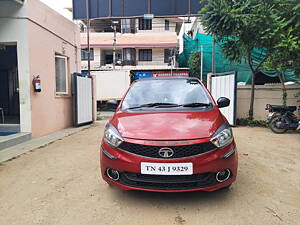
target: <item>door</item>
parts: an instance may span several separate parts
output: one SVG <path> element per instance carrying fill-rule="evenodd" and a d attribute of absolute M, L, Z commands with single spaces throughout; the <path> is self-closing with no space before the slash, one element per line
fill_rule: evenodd
<path fill-rule="evenodd" d="M 8 71 L 6 70 L 0 70 L 0 108 L 4 108 L 3 109 L 5 113 L 5 114 L 9 114 L 9 88 Z"/>
<path fill-rule="evenodd" d="M 212 95 L 216 102 L 220 97 L 226 97 L 231 100 L 230 101 L 230 106 L 225 108 L 221 108 L 220 110 L 222 113 L 227 119 L 230 125 L 235 126 L 236 124 L 236 107 L 237 91 L 236 72 L 230 72 L 226 73 L 222 73 L 211 75 L 211 81 L 210 79 L 211 85 L 210 84 L 211 90 L 210 90 Z"/>
<path fill-rule="evenodd" d="M 74 125 L 78 126 L 86 124 L 94 122 L 93 121 L 93 91 L 92 78 L 84 76 L 80 74 L 75 73 L 72 77 L 72 85 L 73 103 Z"/>

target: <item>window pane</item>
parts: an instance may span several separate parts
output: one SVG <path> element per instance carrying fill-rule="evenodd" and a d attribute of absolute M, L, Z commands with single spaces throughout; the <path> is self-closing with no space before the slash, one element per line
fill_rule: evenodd
<path fill-rule="evenodd" d="M 169 63 L 170 61 L 171 54 L 171 50 L 169 49 L 165 49 L 164 52 L 164 63 Z"/>
<path fill-rule="evenodd" d="M 144 50 L 139 50 L 139 61 L 152 61 L 152 49 L 142 49 Z"/>
<path fill-rule="evenodd" d="M 81 60 L 85 60 L 86 56 L 86 54 L 85 49 L 82 49 L 81 52 Z"/>
<path fill-rule="evenodd" d="M 90 60 L 94 60 L 94 49 L 92 47 L 90 50 Z"/>
<path fill-rule="evenodd" d="M 135 20 L 137 19 L 133 18 L 135 19 L 122 19 L 121 21 L 122 33 L 135 33 Z"/>
<path fill-rule="evenodd" d="M 139 18 L 139 30 L 152 30 L 152 19 L 149 19 Z"/>
<path fill-rule="evenodd" d="M 135 65 L 136 56 L 136 52 L 135 49 L 131 48 L 126 48 L 124 49 L 123 50 L 123 64 L 126 65 Z"/>
<path fill-rule="evenodd" d="M 66 60 L 65 58 L 55 57 L 55 61 L 56 77 L 56 92 L 60 92 L 65 93 L 67 92 L 67 86 L 66 82 L 67 82 Z"/>
<path fill-rule="evenodd" d="M 86 48 L 84 49 L 82 49 L 81 52 L 81 59 L 84 60 L 88 60 L 88 49 Z M 92 48 L 90 48 L 90 60 L 94 60 L 94 49 Z"/>
<path fill-rule="evenodd" d="M 149 19 L 147 21 L 147 28 L 148 30 L 152 30 L 152 21 L 153 20 Z"/>
<path fill-rule="evenodd" d="M 124 60 L 134 60 L 135 62 L 135 49 L 131 48 L 127 48 L 123 49 L 123 56 Z"/>
<path fill-rule="evenodd" d="M 169 20 L 165 20 L 165 30 L 169 30 L 170 27 Z"/>

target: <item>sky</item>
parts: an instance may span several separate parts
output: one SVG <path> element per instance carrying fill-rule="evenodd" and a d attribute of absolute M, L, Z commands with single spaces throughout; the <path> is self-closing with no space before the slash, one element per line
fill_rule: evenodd
<path fill-rule="evenodd" d="M 72 13 L 65 9 L 64 8 L 68 7 L 72 7 L 72 0 L 39 0 L 44 3 L 50 7 L 55 10 L 59 13 L 71 20 L 72 20 Z"/>

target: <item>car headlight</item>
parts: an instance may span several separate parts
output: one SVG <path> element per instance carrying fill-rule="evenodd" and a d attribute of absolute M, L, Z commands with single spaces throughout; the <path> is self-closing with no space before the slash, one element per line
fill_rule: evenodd
<path fill-rule="evenodd" d="M 228 145 L 232 142 L 233 138 L 232 130 L 230 126 L 226 123 L 227 124 L 222 125 L 216 132 L 213 136 L 210 141 L 217 147 L 220 148 L 222 148 Z"/>
<path fill-rule="evenodd" d="M 123 141 L 123 139 L 119 132 L 118 131 L 113 125 L 109 124 L 107 124 L 105 128 L 104 135 L 104 139 L 106 142 L 108 144 L 114 147 L 118 147 Z"/>

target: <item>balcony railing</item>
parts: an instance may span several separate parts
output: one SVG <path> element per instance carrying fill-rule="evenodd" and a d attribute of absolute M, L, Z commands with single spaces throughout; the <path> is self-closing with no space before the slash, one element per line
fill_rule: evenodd
<path fill-rule="evenodd" d="M 134 60 L 123 60 L 121 65 L 126 66 L 127 65 L 128 67 L 128 65 L 132 66 L 136 66 L 137 64 L 138 63 Z"/>
<path fill-rule="evenodd" d="M 122 28 L 121 30 L 123 34 L 130 33 L 134 34 L 135 32 L 136 34 L 137 30 L 136 28 Z"/>

